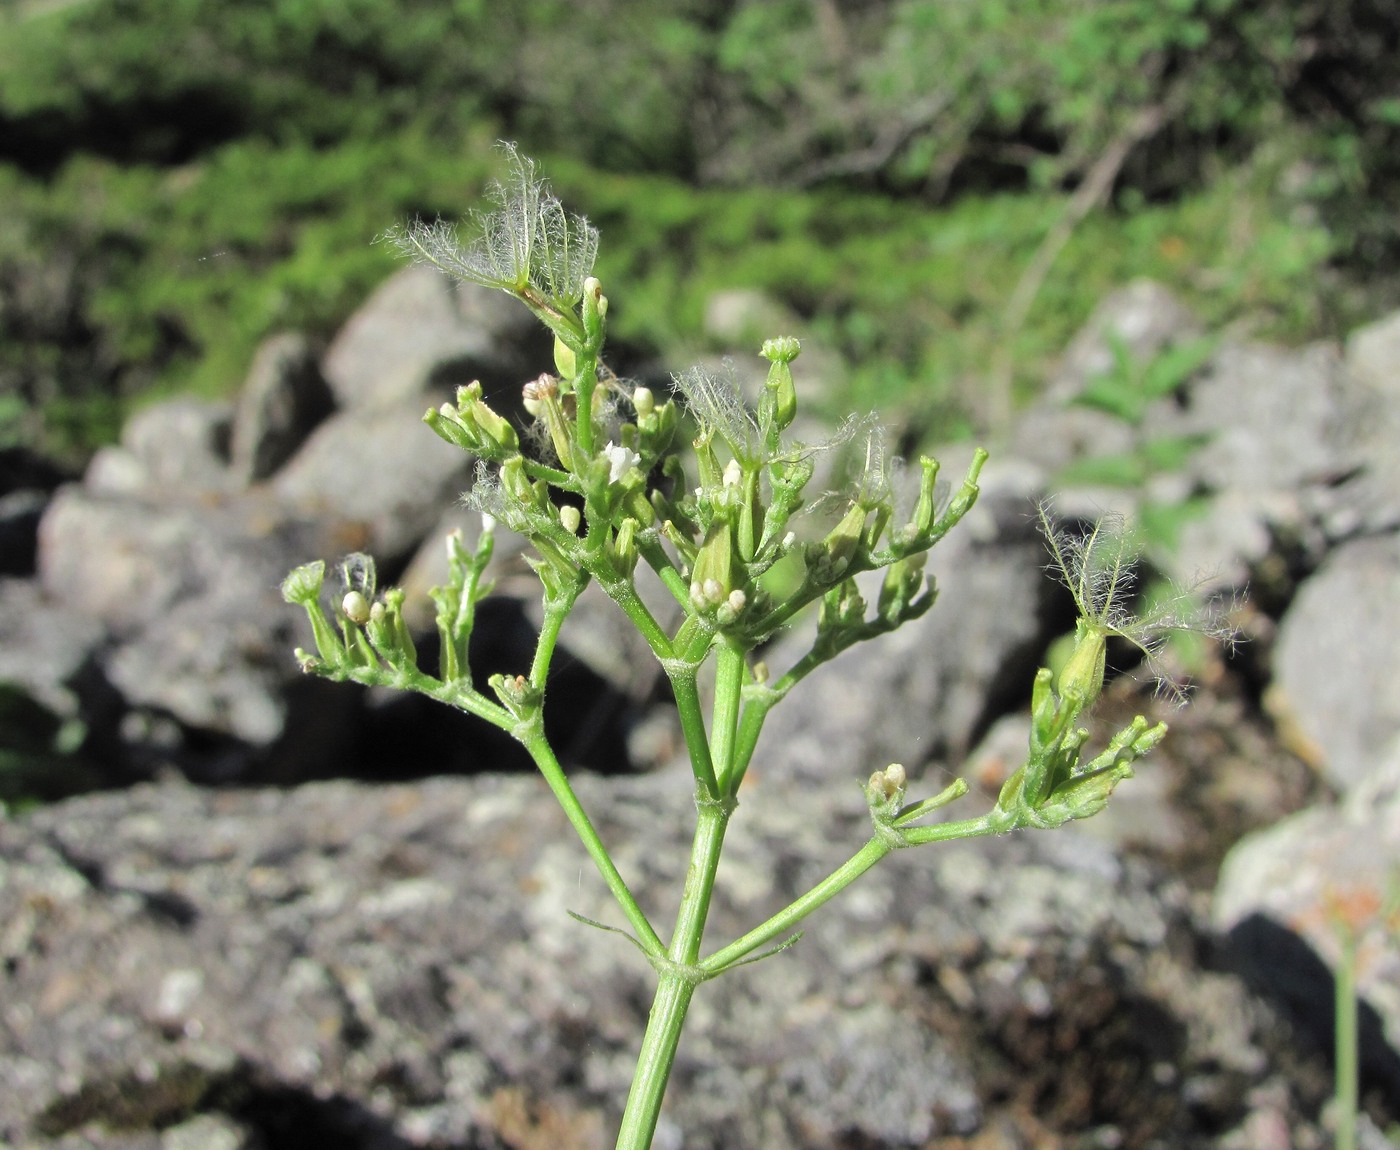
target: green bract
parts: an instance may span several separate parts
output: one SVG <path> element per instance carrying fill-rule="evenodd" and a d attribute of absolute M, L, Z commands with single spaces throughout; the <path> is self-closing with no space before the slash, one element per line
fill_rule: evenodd
<path fill-rule="evenodd" d="M 403 592 L 377 589 L 372 559 L 357 554 L 342 562 L 340 598 L 328 608 L 321 600 L 324 564 L 301 566 L 282 587 L 310 616 L 317 652 L 297 651 L 304 669 L 327 677 L 418 691 L 493 723 L 515 737 L 533 758 L 613 893 L 635 941 L 657 973 L 657 991 L 617 1146 L 649 1147 L 690 999 L 701 982 L 786 945 L 799 921 L 891 851 L 924 843 L 1063 824 L 1095 813 L 1165 731 L 1139 718 L 1088 759 L 1079 719 L 1100 693 L 1106 635 L 1145 635 L 1126 610 L 1131 554 L 1106 531 L 1075 542 L 1046 525 L 1051 547 L 1082 612 L 1078 644 L 1055 690 L 1048 669 L 1035 678 L 1028 755 L 989 812 L 966 820 L 923 824 L 922 819 L 967 793 L 961 781 L 922 801 L 905 802 L 910 780 L 898 764 L 875 772 L 864 787 L 874 833 L 847 863 L 787 908 L 714 953 L 701 955 L 701 941 L 725 832 L 767 715 L 806 675 L 847 648 L 916 619 L 933 606 L 936 588 L 925 574 L 926 553 L 973 507 L 986 454 L 978 450 L 959 488 L 941 509 L 935 495 L 937 462 L 922 458 L 912 513 L 895 513 L 896 470 L 873 421 L 853 418 L 827 443 L 805 443 L 791 437 L 799 397 L 792 369 L 801 347 L 791 336 L 769 340 L 761 350 L 772 366 L 755 412 L 746 407 L 733 376 L 692 369 L 675 379 L 680 401 L 629 387 L 599 369 L 609 307 L 591 268 L 597 237 L 585 221 L 567 215 L 536 178 L 533 164 L 509 148 L 511 178 L 495 191 L 496 210 L 478 218 L 479 238 L 465 247 L 442 225 L 411 225 L 394 236 L 400 247 L 463 279 L 508 291 L 529 306 L 556 334 L 554 370 L 524 385 L 525 406 L 539 426 L 524 434 L 486 404 L 476 383 L 424 418 L 436 433 L 479 459 L 468 502 L 483 514 L 483 531 L 470 549 L 459 534 L 448 538 L 449 580 L 432 590 L 441 652 L 435 674 L 421 668 L 402 613 Z M 542 715 L 559 629 L 588 582 L 596 581 L 639 630 L 671 682 L 695 780 L 696 830 L 685 890 L 668 941 L 650 924 L 576 796 L 544 732 Z M 479 684 L 472 673 L 468 649 L 498 521 L 527 538 L 542 589 L 543 623 L 531 664 Z M 817 454 L 858 442 L 863 466 L 822 527 L 798 543 Z M 776 677 L 752 657 L 758 645 L 811 604 L 817 606 L 817 631 L 809 652 Z M 665 627 L 637 593 L 635 573 L 643 563 L 657 575 L 679 606 L 680 625 Z M 707 722 L 698 685 L 700 668 L 713 659 L 714 689 Z M 798 572 L 775 593 L 766 573 L 786 558 Z M 856 577 L 883 570 L 873 610 Z M 680 402 L 695 427 L 691 452 L 682 453 Z M 1150 619 L 1151 633 L 1175 620 Z"/>

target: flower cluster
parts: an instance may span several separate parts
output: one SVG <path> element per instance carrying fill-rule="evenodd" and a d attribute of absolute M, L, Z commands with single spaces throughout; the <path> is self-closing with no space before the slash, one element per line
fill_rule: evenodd
<path fill-rule="evenodd" d="M 477 382 L 423 416 L 434 433 L 478 459 L 474 484 L 465 499 L 483 514 L 483 530 L 473 548 L 458 534 L 448 538 L 448 580 L 433 590 L 440 650 L 435 672 L 422 668 L 402 610 L 403 591 L 378 588 L 372 558 L 356 554 L 341 562 L 338 592 L 324 600 L 325 563 L 304 564 L 285 579 L 283 596 L 307 609 L 316 652 L 296 651 L 303 669 L 329 677 L 414 690 L 481 717 L 510 733 L 530 754 L 607 883 L 658 978 L 658 992 L 618 1145 L 640 1150 L 649 1144 L 686 1005 L 700 982 L 787 945 L 762 950 L 890 851 L 922 843 L 1060 825 L 1096 813 L 1165 730 L 1139 717 L 1091 756 L 1080 719 L 1101 693 L 1108 637 L 1126 637 L 1151 657 L 1162 634 L 1186 625 L 1221 635 L 1224 626 L 1200 625 L 1176 598 L 1136 617 L 1130 609 L 1134 552 L 1127 535 L 1104 523 L 1083 538 L 1067 535 L 1041 513 L 1052 556 L 1080 611 L 1075 646 L 1058 679 L 1045 668 L 1034 678 L 1028 755 L 987 813 L 955 822 L 923 820 L 968 792 L 961 779 L 923 801 L 906 802 L 910 774 L 898 763 L 873 773 L 864 787 L 874 835 L 848 862 L 788 907 L 706 959 L 699 952 L 724 833 L 767 715 L 805 676 L 852 645 L 887 633 L 930 610 L 936 589 L 925 573 L 927 554 L 973 507 L 986 454 L 979 450 L 951 498 L 940 497 L 937 461 L 922 457 L 906 491 L 876 423 L 852 418 L 830 439 L 812 444 L 795 436 L 799 397 L 793 373 L 800 342 L 784 335 L 761 346 L 768 373 L 755 406 L 746 404 L 733 373 L 692 369 L 676 377 L 673 398 L 618 380 L 602 363 L 609 303 L 592 271 L 598 237 L 586 220 L 566 214 L 526 160 L 509 148 L 510 178 L 492 191 L 496 210 L 477 218 L 478 239 L 464 246 L 450 226 L 414 224 L 389 237 L 401 249 L 462 279 L 515 294 L 555 333 L 553 368 L 521 386 L 528 427 L 491 408 Z M 618 871 L 547 740 L 541 715 L 560 628 L 588 582 L 595 581 L 631 620 L 669 677 L 695 780 L 697 832 L 673 939 L 664 944 Z M 476 683 L 468 650 L 498 521 L 527 539 L 543 593 L 543 620 L 530 666 Z M 775 675 L 753 657 L 760 644 L 811 604 L 817 607 L 817 627 L 809 651 Z M 855 452 L 856 472 L 844 489 L 812 498 L 820 457 L 839 448 Z M 677 603 L 679 624 L 664 624 L 638 593 L 636 574 L 645 564 Z M 699 669 L 713 661 L 708 720 L 699 687 Z M 856 578 L 882 571 L 872 609 L 874 582 Z"/>

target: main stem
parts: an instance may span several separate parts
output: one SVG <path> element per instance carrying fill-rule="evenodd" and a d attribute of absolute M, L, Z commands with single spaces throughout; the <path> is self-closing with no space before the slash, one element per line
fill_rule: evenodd
<path fill-rule="evenodd" d="M 728 822 L 735 805 L 731 794 L 708 792 L 704 783 L 697 784 L 697 825 L 676 923 L 665 961 L 657 961 L 658 984 L 617 1140 L 617 1150 L 650 1150 L 690 1002 L 703 976 L 697 963 Z M 734 737 L 740 703 L 743 663 L 742 653 L 723 644 L 720 649 L 711 737 L 707 740 L 701 730 L 695 738 L 690 729 L 686 731 L 692 758 L 711 763 L 710 776 L 723 778 L 733 761 Z M 697 780 L 705 774 L 697 768 Z"/>

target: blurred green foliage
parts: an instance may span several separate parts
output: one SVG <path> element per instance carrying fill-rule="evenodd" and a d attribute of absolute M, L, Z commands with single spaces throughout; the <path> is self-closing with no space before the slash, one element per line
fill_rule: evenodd
<path fill-rule="evenodd" d="M 1139 274 L 1167 282 L 1213 323 L 1248 315 L 1260 330 L 1298 337 L 1335 330 L 1364 311 L 1400 250 L 1394 205 L 1400 186 L 1400 0 L 1342 0 L 1324 6 L 1273 0 L 598 0 L 589 4 L 421 0 L 222 0 L 32 0 L 0 8 L 0 284 L 0 393 L 24 399 L 29 432 L 52 450 L 77 456 L 111 434 L 132 398 L 181 387 L 216 393 L 236 387 L 259 337 L 288 326 L 325 338 L 394 263 L 372 238 L 407 215 L 456 214 L 496 168 L 491 142 L 505 136 L 540 158 L 564 197 L 600 225 L 617 337 L 641 354 L 697 351 L 705 298 L 724 286 L 768 288 L 852 364 L 846 403 L 892 407 L 943 434 L 977 414 L 977 389 L 991 351 L 1009 338 L 1023 391 L 1105 291 Z M 1084 174 L 1121 139 L 1132 138 L 1108 207 L 1078 226 L 1023 327 L 1008 336 L 999 317 L 1021 273 Z"/>

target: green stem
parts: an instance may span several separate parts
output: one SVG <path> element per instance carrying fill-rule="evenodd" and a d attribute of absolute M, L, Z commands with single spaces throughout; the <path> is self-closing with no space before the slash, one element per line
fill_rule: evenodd
<path fill-rule="evenodd" d="M 557 599 L 546 598 L 544 605 L 544 617 L 537 641 L 529 677 L 532 685 L 541 692 L 545 689 L 549 671 L 561 627 L 571 611 L 586 582 L 586 576 L 581 576 L 570 592 Z"/>
<path fill-rule="evenodd" d="M 658 659 L 669 659 L 673 654 L 672 644 L 669 637 L 637 593 L 633 582 L 629 579 L 616 579 L 604 580 L 600 578 L 599 583 L 606 594 L 615 601 L 632 622 Z"/>
<path fill-rule="evenodd" d="M 886 839 L 874 837 L 839 868 L 798 899 L 759 926 L 705 959 L 699 965 L 706 977 L 712 977 L 764 945 L 791 931 L 801 920 L 824 904 L 872 867 L 894 848 Z"/>
<path fill-rule="evenodd" d="M 679 975 L 665 974 L 659 981 L 616 1143 L 617 1150 L 647 1150 L 651 1147 L 665 1090 L 673 1065 L 686 1015 L 697 984 Z"/>
<path fill-rule="evenodd" d="M 709 798 L 718 799 L 720 792 L 705 726 L 698 688 L 698 668 L 694 664 L 668 661 L 665 665 L 676 703 L 684 737 L 689 751 L 693 774 L 702 793 Z"/>
<path fill-rule="evenodd" d="M 1334 977 L 1335 1003 L 1335 1150 L 1356 1150 L 1356 1123 L 1359 1101 L 1359 1070 L 1357 1022 L 1358 1016 L 1356 985 L 1357 942 L 1356 932 L 1347 925 L 1340 929 L 1342 951 Z"/>
<path fill-rule="evenodd" d="M 1003 832 L 1015 824 L 1013 817 L 995 811 L 983 816 L 929 827 L 899 828 L 897 835 L 876 835 L 838 869 L 788 906 L 740 938 L 700 962 L 699 967 L 705 978 L 714 977 L 759 948 L 792 931 L 801 920 L 824 904 L 900 845 L 910 846 L 933 841 L 947 841 Z"/>
<path fill-rule="evenodd" d="M 655 959 L 665 955 L 665 948 L 616 867 L 571 786 L 544 734 L 542 724 L 537 719 L 533 728 L 519 735 L 520 740 L 530 754 L 632 927 L 637 939 L 647 953 Z"/>
<path fill-rule="evenodd" d="M 728 783 L 732 793 L 737 792 L 755 752 L 768 713 L 786 695 L 786 690 L 777 690 L 761 684 L 751 684 L 744 689 L 743 696 L 744 703 L 736 737 L 734 763 Z"/>
<path fill-rule="evenodd" d="M 696 966 L 732 803 L 699 798 L 697 824 L 686 881 L 666 962 L 658 964 L 660 976 L 617 1141 L 617 1150 L 649 1150 L 691 999 L 701 977 Z"/>
<path fill-rule="evenodd" d="M 681 606 L 690 609 L 689 586 L 661 544 L 658 535 L 645 533 L 638 540 L 638 550 Z"/>

